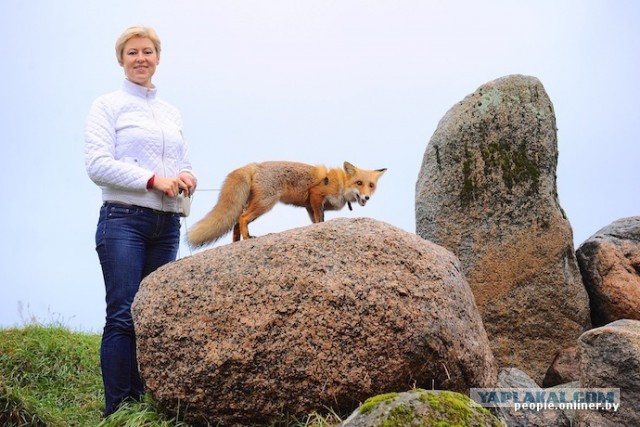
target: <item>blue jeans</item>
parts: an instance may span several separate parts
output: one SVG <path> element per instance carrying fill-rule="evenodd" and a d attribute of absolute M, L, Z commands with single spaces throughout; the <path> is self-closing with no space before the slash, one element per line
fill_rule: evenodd
<path fill-rule="evenodd" d="M 131 313 L 131 306 L 142 279 L 159 267 L 176 259 L 180 235 L 180 218 L 178 214 L 159 212 L 151 209 L 108 202 L 102 205 L 96 233 L 96 248 L 102 268 L 106 291 L 106 322 L 103 333 L 100 353 L 102 374 L 105 392 L 105 417 L 117 410 L 119 405 L 125 400 L 132 399 L 139 400 L 144 392 L 144 386 L 139 374 L 136 353 L 136 341 Z"/>

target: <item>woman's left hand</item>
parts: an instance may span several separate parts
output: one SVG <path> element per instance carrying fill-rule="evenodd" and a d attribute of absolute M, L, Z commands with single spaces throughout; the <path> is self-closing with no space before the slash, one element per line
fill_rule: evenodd
<path fill-rule="evenodd" d="M 181 189 L 186 191 L 186 196 L 191 196 L 195 191 L 197 185 L 197 181 L 194 176 L 187 172 L 181 172 L 178 177 L 180 180 L 180 185 L 179 185 Z"/>

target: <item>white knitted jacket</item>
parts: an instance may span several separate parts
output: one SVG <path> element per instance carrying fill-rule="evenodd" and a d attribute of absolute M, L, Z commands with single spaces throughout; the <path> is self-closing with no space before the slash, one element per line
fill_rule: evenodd
<path fill-rule="evenodd" d="M 175 176 L 184 171 L 192 173 L 187 144 L 183 137 L 181 115 L 176 108 L 157 98 L 155 88 L 148 89 L 125 80 L 122 89 L 99 97 L 94 101 L 86 121 L 85 134 L 85 165 L 89 176 L 102 190 L 102 199 L 146 207 L 167 212 L 177 212 L 176 198 L 169 198 L 161 192 L 147 189 L 147 183 L 154 174 L 158 176 Z"/>

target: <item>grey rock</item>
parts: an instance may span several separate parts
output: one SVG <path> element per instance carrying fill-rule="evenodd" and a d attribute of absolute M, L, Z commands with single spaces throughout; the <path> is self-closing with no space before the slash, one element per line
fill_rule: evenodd
<path fill-rule="evenodd" d="M 502 367 L 519 367 L 540 384 L 557 350 L 573 345 L 582 332 L 590 326 L 588 299 L 575 257 L 571 227 L 559 203 L 556 186 L 557 146 L 556 121 L 552 103 L 540 81 L 533 76 L 512 75 L 487 83 L 450 109 L 441 120 L 426 149 L 416 187 L 416 227 L 418 235 L 448 249 L 458 256 L 473 292 L 498 363 Z"/>
<path fill-rule="evenodd" d="M 493 410 L 501 420 L 505 421 L 507 426 L 558 427 L 570 426 L 570 419 L 563 411 L 554 409 L 550 410 L 542 410 L 522 409 L 516 410 L 512 407 L 498 407 Z M 501 371 L 498 378 L 496 388 L 523 389 L 532 389 L 543 390 L 525 373 L 519 369 L 515 368 L 508 368 Z"/>
<path fill-rule="evenodd" d="M 618 320 L 605 326 L 593 329 L 583 334 L 578 341 L 578 348 L 580 356 L 581 373 L 580 382 L 584 388 L 620 388 L 621 405 L 617 412 L 595 411 L 577 411 L 576 418 L 577 426 L 640 426 L 640 321 L 634 320 Z"/>

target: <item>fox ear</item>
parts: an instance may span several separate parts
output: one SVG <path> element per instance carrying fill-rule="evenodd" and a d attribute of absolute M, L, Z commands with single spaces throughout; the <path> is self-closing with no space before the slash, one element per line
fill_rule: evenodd
<path fill-rule="evenodd" d="M 349 162 L 345 161 L 343 166 L 345 170 L 348 175 L 355 175 L 357 172 L 357 168 Z"/>
<path fill-rule="evenodd" d="M 384 168 L 380 169 L 374 170 L 380 174 L 377 176 L 381 176 L 387 169 L 388 168 Z"/>

